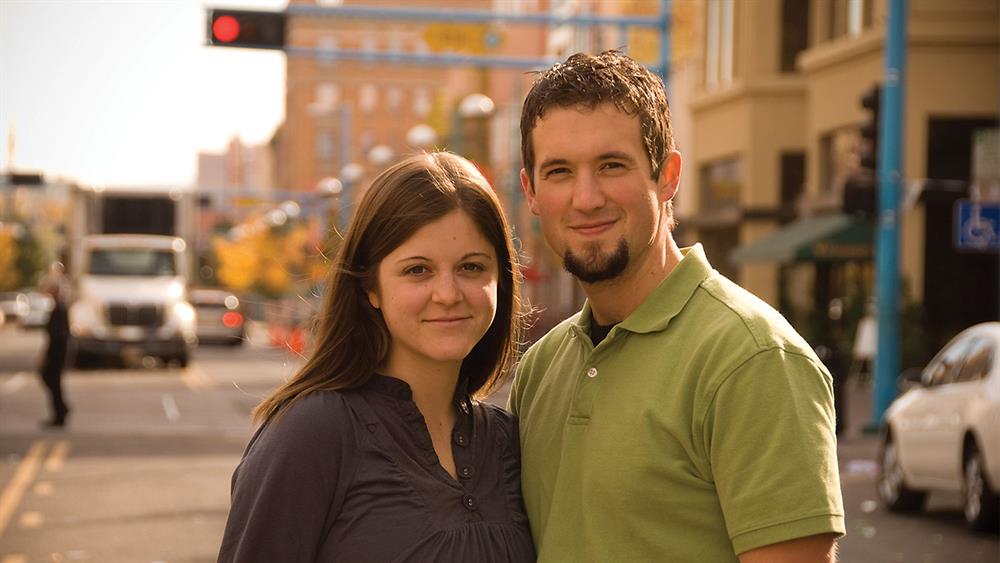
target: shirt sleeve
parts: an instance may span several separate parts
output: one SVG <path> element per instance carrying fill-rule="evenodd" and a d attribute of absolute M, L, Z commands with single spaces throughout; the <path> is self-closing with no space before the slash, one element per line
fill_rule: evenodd
<path fill-rule="evenodd" d="M 831 380 L 829 374 L 812 359 L 799 353 L 775 349 L 759 352 L 722 380 L 706 413 L 703 430 L 712 473 L 731 540 L 737 553 L 788 540 L 825 533 L 844 534 L 845 528 L 837 458 Z"/>
<path fill-rule="evenodd" d="M 253 438 L 233 476 L 231 506 L 218 561 L 240 563 L 287 561 L 314 561 L 343 500 L 345 486 L 343 482 L 351 476 L 347 464 L 352 456 L 343 454 L 352 441 L 350 424 L 340 424 L 330 419 L 330 412 L 348 408 L 335 394 L 322 394 L 327 397 L 310 396 L 293 405 L 280 417 L 267 423 Z"/>

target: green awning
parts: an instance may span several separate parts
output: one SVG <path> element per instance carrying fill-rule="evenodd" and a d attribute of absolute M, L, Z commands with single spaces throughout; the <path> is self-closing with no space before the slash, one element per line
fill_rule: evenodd
<path fill-rule="evenodd" d="M 873 255 L 873 247 L 874 225 L 870 222 L 842 214 L 800 219 L 790 223 L 768 237 L 737 248 L 730 253 L 729 258 L 733 264 L 769 262 L 787 263 L 805 261 L 829 261 L 870 260 Z"/>

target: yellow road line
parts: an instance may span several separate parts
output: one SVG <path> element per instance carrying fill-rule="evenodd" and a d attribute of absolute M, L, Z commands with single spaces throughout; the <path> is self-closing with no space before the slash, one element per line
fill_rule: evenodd
<path fill-rule="evenodd" d="M 33 512 L 24 512 L 19 519 L 19 524 L 22 528 L 31 529 L 37 529 L 41 527 L 44 522 L 44 517 L 41 512 L 31 511 Z"/>
<path fill-rule="evenodd" d="M 44 470 L 47 472 L 58 472 L 63 468 L 71 446 L 67 440 L 59 440 L 53 447 L 44 463 Z"/>
<path fill-rule="evenodd" d="M 40 496 L 51 496 L 54 492 L 54 487 L 50 481 L 38 481 L 32 489 L 34 494 Z"/>
<path fill-rule="evenodd" d="M 181 377 L 183 383 L 190 389 L 206 389 L 214 386 L 214 381 L 196 364 L 192 363 L 182 372 Z"/>
<path fill-rule="evenodd" d="M 21 461 L 13 477 L 0 495 L 0 537 L 6 528 L 14 511 L 19 505 L 24 493 L 35 477 L 41 464 L 44 453 L 48 445 L 47 440 L 36 440 L 31 446 L 28 452 Z"/>

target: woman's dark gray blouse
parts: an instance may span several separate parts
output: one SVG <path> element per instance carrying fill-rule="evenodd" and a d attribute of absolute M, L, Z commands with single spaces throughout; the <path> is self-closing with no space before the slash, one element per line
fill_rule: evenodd
<path fill-rule="evenodd" d="M 464 392 L 455 393 L 460 412 L 453 434 L 452 449 L 459 479 L 452 478 L 440 464 L 422 416 L 412 399 L 409 385 L 398 379 L 376 374 L 365 386 L 353 390 L 312 393 L 292 405 L 275 421 L 264 425 L 251 440 L 233 476 L 231 509 L 219 556 L 219 562 L 478 562 L 527 562 L 536 560 L 520 489 L 520 463 L 517 426 L 511 415 L 499 408 L 471 402 Z"/>

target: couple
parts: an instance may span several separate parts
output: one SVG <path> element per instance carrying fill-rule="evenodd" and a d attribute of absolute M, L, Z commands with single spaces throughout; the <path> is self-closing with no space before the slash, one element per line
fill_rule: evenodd
<path fill-rule="evenodd" d="M 551 330 L 519 362 L 507 411 L 473 400 L 492 391 L 514 360 L 521 318 L 516 256 L 499 202 L 483 177 L 465 159 L 442 152 L 412 157 L 379 175 L 360 203 L 332 271 L 315 353 L 299 373 L 256 408 L 255 417 L 262 422 L 233 477 L 232 504 L 219 561 L 342 561 L 525 562 L 538 561 L 764 562 L 833 562 L 835 537 L 845 532 L 838 478 L 830 374 L 779 314 L 711 269 L 700 246 L 679 250 L 672 237 L 671 201 L 678 188 L 681 160 L 673 145 L 666 97 L 661 80 L 623 54 L 611 50 L 597 56 L 575 55 L 539 75 L 524 104 L 521 123 L 524 193 L 549 242 L 589 296 L 582 311 Z"/>

